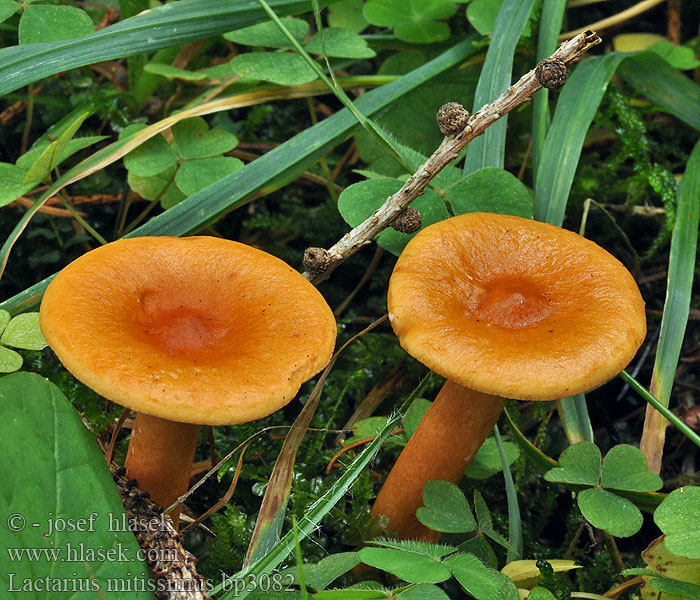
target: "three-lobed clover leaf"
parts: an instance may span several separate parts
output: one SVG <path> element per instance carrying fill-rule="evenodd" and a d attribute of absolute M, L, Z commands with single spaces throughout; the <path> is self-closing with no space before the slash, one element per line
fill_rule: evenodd
<path fill-rule="evenodd" d="M 434 190 L 426 189 L 423 195 L 412 202 L 411 206 L 421 213 L 422 228 L 449 217 L 447 206 L 456 214 L 481 211 L 519 216 L 531 218 L 533 214 L 533 193 L 513 175 L 499 168 L 489 168 L 478 171 L 463 179 L 453 179 L 455 169 L 448 167 L 432 181 L 444 195 L 444 199 Z M 338 203 L 339 212 L 350 226 L 354 227 L 360 224 L 382 205 L 386 198 L 399 190 L 404 183 L 399 179 L 390 179 L 365 171 L 369 179 L 349 186 L 341 193 Z M 376 237 L 379 246 L 398 256 L 412 236 L 387 228 Z M 401 150 L 409 165 L 417 168 L 425 159 L 421 154 L 403 145 Z"/>
<path fill-rule="evenodd" d="M 338 201 L 339 212 L 351 227 L 357 226 L 370 216 L 383 204 L 387 197 L 398 191 L 403 185 L 402 181 L 395 179 L 371 179 L 354 184 L 346 188 L 341 194 Z M 411 203 L 411 206 L 420 212 L 422 220 L 422 228 L 433 223 L 446 219 L 449 215 L 443 201 L 438 194 L 430 189 L 426 189 L 424 194 Z M 377 245 L 398 256 L 413 235 L 399 232 L 388 227 L 376 237 Z"/>
<path fill-rule="evenodd" d="M 317 75 L 301 55 L 285 50 L 293 50 L 294 46 L 284 33 L 275 23 L 269 21 L 223 34 L 224 38 L 238 44 L 260 48 L 271 48 L 276 51 L 254 51 L 237 55 L 228 64 L 231 72 L 246 78 L 274 83 L 280 85 L 298 85 L 310 82 L 316 79 Z M 288 18 L 281 20 L 284 26 L 295 40 L 310 54 L 322 54 L 330 58 L 364 59 L 374 57 L 375 53 L 368 45 L 366 41 L 356 33 L 342 28 L 328 27 L 317 33 L 305 42 L 309 32 L 309 25 L 305 20 L 294 18 Z"/>
<path fill-rule="evenodd" d="M 545 474 L 545 480 L 552 482 L 586 486 L 596 486 L 599 482 L 601 463 L 601 454 L 599 448 L 591 442 L 580 442 L 569 447 L 562 453 L 559 459 L 559 467 L 552 469 Z"/>
<path fill-rule="evenodd" d="M 38 43 L 56 42 L 78 38 L 94 32 L 94 24 L 91 17 L 84 11 L 78 8 L 71 6 L 32 4 L 26 7 L 20 19 L 18 30 L 19 41 L 22 45 Z"/>
<path fill-rule="evenodd" d="M 506 539 L 494 529 L 489 509 L 477 489 L 474 493 L 474 504 L 476 519 L 470 508 L 469 504 L 460 488 L 452 482 L 440 480 L 433 480 L 426 483 L 423 488 L 423 498 L 424 506 L 417 508 L 416 517 L 421 523 L 434 530 L 446 533 L 466 533 L 477 530 L 477 535 L 459 546 L 459 550 L 475 554 L 484 564 L 496 566 L 495 556 L 484 536 L 489 538 L 510 551 L 512 547 Z"/>
<path fill-rule="evenodd" d="M 475 172 L 445 188 L 445 199 L 452 206 L 454 214 L 462 214 L 470 212 L 487 212 L 519 216 L 531 219 L 534 213 L 533 192 L 512 174 L 503 169 L 495 167 L 488 167 Z"/>
<path fill-rule="evenodd" d="M 364 6 L 363 10 L 365 19 L 372 24 L 383 27 L 393 27 L 395 36 L 404 41 L 427 44 L 443 41 L 449 37 L 450 31 L 449 26 L 440 20 L 451 18 L 457 10 L 453 0 L 369 0 Z"/>
<path fill-rule="evenodd" d="M 643 519 L 640 511 L 631 501 L 614 492 L 646 492 L 658 490 L 662 485 L 661 479 L 656 475 L 648 471 L 646 458 L 641 451 L 631 445 L 619 445 L 611 448 L 602 464 L 600 449 L 591 442 L 581 442 L 567 448 L 559 458 L 559 467 L 552 469 L 545 474 L 546 480 L 571 486 L 579 491 L 577 499 L 580 510 L 586 519 L 593 525 L 618 537 L 628 537 L 635 534 L 641 527 Z"/>
<path fill-rule="evenodd" d="M 147 200 L 159 200 L 164 208 L 169 208 L 242 167 L 243 163 L 239 159 L 221 155 L 238 145 L 238 138 L 228 131 L 210 128 L 206 121 L 199 116 L 175 123 L 172 128 L 173 141 L 169 143 L 161 134 L 147 140 L 124 157 L 124 164 L 129 172 L 128 183 L 134 191 Z M 120 139 L 137 133 L 146 126 L 139 124 L 127 126 L 120 134 Z"/>

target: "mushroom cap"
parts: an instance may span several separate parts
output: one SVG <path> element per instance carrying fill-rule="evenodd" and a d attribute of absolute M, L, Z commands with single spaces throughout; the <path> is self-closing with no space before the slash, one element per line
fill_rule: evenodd
<path fill-rule="evenodd" d="M 556 226 L 518 217 L 485 213 L 468 213 L 426 227 L 410 241 L 398 259 L 389 284 L 388 307 L 390 320 L 403 348 L 430 369 L 459 384 L 484 393 L 525 400 L 551 400 L 587 391 L 613 377 L 631 361 L 646 335 L 645 305 L 633 277 L 617 259 L 590 240 Z"/>
<path fill-rule="evenodd" d="M 46 289 L 40 311 L 41 332 L 67 369 L 90 388 L 125 407 L 169 420 L 210 425 L 241 423 L 261 418 L 283 407 L 295 396 L 300 386 L 328 363 L 334 348 L 337 326 L 331 310 L 316 288 L 282 260 L 244 244 L 212 237 L 144 237 L 119 240 L 84 254 L 61 271 Z"/>

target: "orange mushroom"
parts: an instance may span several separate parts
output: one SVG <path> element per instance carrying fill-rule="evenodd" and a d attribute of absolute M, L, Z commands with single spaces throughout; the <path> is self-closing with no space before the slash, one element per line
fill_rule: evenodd
<path fill-rule="evenodd" d="M 127 475 L 166 508 L 187 490 L 200 424 L 236 424 L 262 418 L 286 405 L 296 394 L 301 384 L 322 369 L 329 360 L 335 344 L 336 326 L 334 315 L 319 292 L 304 278 L 284 262 L 264 252 L 236 242 L 210 237 L 144 237 L 115 241 L 83 255 L 59 273 L 46 290 L 40 310 L 41 329 L 50 346 L 74 376 L 105 397 L 137 412 L 126 461 Z"/>
<path fill-rule="evenodd" d="M 388 310 L 392 326 L 403 348 L 426 366 L 448 379 L 396 462 L 376 500 L 372 513 L 388 516 L 388 528 L 403 538 L 437 539 L 439 535 L 422 525 L 414 515 L 422 503 L 422 486 L 431 479 L 445 479 L 456 483 L 497 421 L 506 398 L 525 400 L 551 400 L 587 391 L 615 376 L 633 357 L 646 335 L 645 305 L 633 277 L 618 260 L 596 244 L 572 232 L 547 224 L 512 216 L 470 212 L 427 227 L 411 240 L 397 261 L 388 289 Z"/>

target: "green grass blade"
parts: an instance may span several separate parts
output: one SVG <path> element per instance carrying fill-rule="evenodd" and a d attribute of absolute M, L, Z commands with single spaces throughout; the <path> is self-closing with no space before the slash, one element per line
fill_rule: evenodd
<path fill-rule="evenodd" d="M 668 282 L 654 371 L 656 377 L 655 396 L 662 402 L 667 405 L 670 394 L 688 319 L 692 290 L 696 256 L 700 207 L 700 141 L 695 146 L 688 161 L 685 172 L 677 192 L 678 203 L 676 220 L 671 243 L 668 273 Z"/>
<path fill-rule="evenodd" d="M 348 111 L 342 110 L 289 140 L 233 174 L 219 181 L 151 220 L 143 226 L 132 232 L 130 236 L 163 235 L 181 236 L 193 233 L 212 223 L 223 213 L 237 206 L 253 193 L 275 189 L 294 179 L 330 149 L 350 136 L 358 123 Z M 475 53 L 471 37 L 449 49 L 431 61 L 401 78 L 379 89 L 366 93 L 355 103 L 367 115 L 374 114 L 431 79 L 463 61 Z M 21 306 L 23 310 L 36 307 L 50 278 L 48 278 L 2 303 L 1 307 L 15 315 Z M 28 217 L 24 217 L 7 240 L 0 253 L 0 258 L 5 261 L 18 234 L 24 229 Z M 72 171 L 60 179 L 67 181 Z M 83 162 L 74 169 L 85 168 Z"/>
<path fill-rule="evenodd" d="M 302 539 L 310 534 L 320 521 L 335 505 L 351 487 L 364 468 L 369 464 L 393 429 L 401 422 L 398 414 L 390 420 L 377 438 L 351 463 L 346 471 L 330 489 L 306 510 L 303 520 L 298 524 L 298 536 Z M 294 533 L 290 531 L 264 555 L 254 563 L 232 576 L 231 580 L 244 579 L 248 580 L 250 576 L 257 578 L 261 575 L 269 573 L 281 564 L 294 549 L 295 544 Z M 236 589 L 231 589 L 220 598 L 223 600 L 242 599 L 248 595 L 250 591 L 245 590 L 236 594 Z M 220 584 L 210 592 L 217 595 L 225 586 Z"/>
<path fill-rule="evenodd" d="M 693 442 L 696 446 L 700 447 L 700 436 L 681 419 L 676 415 L 672 411 L 649 392 L 638 382 L 624 370 L 620 373 L 620 377 L 636 392 L 657 410 L 680 431 Z"/>
<path fill-rule="evenodd" d="M 495 99 L 511 85 L 514 52 L 518 41 L 529 16 L 534 0 L 506 0 L 499 11 L 491 40 L 474 98 L 474 112 Z M 487 129 L 485 133 L 470 143 L 467 148 L 464 170 L 464 176 L 486 167 L 503 167 L 504 163 L 507 114 Z"/>
<path fill-rule="evenodd" d="M 588 441 L 593 442 L 593 432 L 586 401 L 584 394 L 577 394 L 576 396 L 564 398 L 556 402 L 557 410 L 569 443 L 572 445 L 582 441 Z"/>
<path fill-rule="evenodd" d="M 0 50 L 0 95 L 13 91 L 27 84 L 57 73 L 81 66 L 156 50 L 206 38 L 258 23 L 267 19 L 267 15 L 257 4 L 242 0 L 181 0 L 154 8 L 149 11 L 105 28 L 87 36 L 62 42 L 14 46 Z M 276 13 L 283 16 L 311 11 L 311 0 L 270 0 Z M 324 7 L 338 0 L 321 0 Z"/>
<path fill-rule="evenodd" d="M 700 86 L 667 63 L 664 59 L 652 52 L 645 52 L 629 57 L 620 66 L 618 71 L 625 81 L 650 100 L 693 128 L 700 131 Z"/>
<path fill-rule="evenodd" d="M 511 416 L 508 410 L 504 408 L 504 412 L 508 420 L 513 438 L 520 448 L 530 464 L 537 468 L 540 472 L 544 473 L 550 469 L 555 467 L 559 464 L 555 460 L 545 454 L 531 442 L 527 438 L 520 430 Z"/>
<path fill-rule="evenodd" d="M 538 152 L 537 168 L 535 180 L 535 218 L 560 226 L 563 221 L 565 209 L 586 133 L 594 117 L 609 81 L 623 57 L 619 54 L 608 57 L 588 59 L 578 66 L 567 82 L 559 98 L 555 115 L 544 142 Z M 585 440 L 592 441 L 592 428 L 584 394 L 579 394 L 573 397 L 565 398 L 557 402 L 557 409 L 568 440 L 571 444 Z M 546 109 L 541 103 L 534 106 L 541 111 L 540 121 L 534 124 L 541 131 L 545 127 Z M 536 137 L 538 129 L 533 129 L 533 152 L 536 143 L 541 144 L 541 137 Z"/>
<path fill-rule="evenodd" d="M 684 175 L 677 192 L 678 205 L 669 258 L 667 291 L 662 317 L 660 335 L 652 378 L 650 391 L 664 407 L 668 407 L 673 383 L 688 319 L 695 267 L 700 207 L 700 142 L 698 142 L 691 153 Z M 652 417 L 647 413 L 640 447 L 647 457 L 652 472 L 659 472 L 665 437 L 665 419 Z"/>
<path fill-rule="evenodd" d="M 493 430 L 499 452 L 503 473 L 506 492 L 508 511 L 509 535 L 508 540 L 511 546 L 508 550 L 506 563 L 509 563 L 522 557 L 523 546 L 522 531 L 522 524 L 517 495 L 511 472 L 497 424 Z"/>
<path fill-rule="evenodd" d="M 554 116 L 546 138 L 535 182 L 535 218 L 558 226 L 562 224 L 570 190 L 586 134 L 595 115 L 609 81 L 624 55 L 613 53 L 605 56 L 586 59 L 579 64 L 569 78 L 560 95 Z"/>
<path fill-rule="evenodd" d="M 297 452 L 317 407 L 329 368 L 327 367 L 312 394 L 295 420 L 285 439 L 270 476 L 244 562 L 245 566 L 262 558 L 279 540 L 285 517 L 293 476 L 293 470 Z"/>
<path fill-rule="evenodd" d="M 329 63 L 327 61 L 330 77 L 326 75 L 321 67 L 308 53 L 294 36 L 290 33 L 281 20 L 265 0 L 257 0 L 271 19 L 287 38 L 293 47 L 342 104 L 347 109 L 351 112 L 360 125 L 371 135 L 375 137 L 404 168 L 411 171 L 406 159 L 400 153 L 398 146 L 392 142 L 388 135 L 362 113 L 348 96 L 344 90 L 337 82 Z M 320 33 L 320 19 L 318 14 L 319 8 L 317 0 L 313 3 L 318 28 Z"/>
<path fill-rule="evenodd" d="M 323 372 L 310 397 L 288 432 L 271 474 L 244 562 L 244 567 L 262 558 L 279 540 L 291 488 L 296 455 L 318 405 L 325 382 L 339 355 L 354 341 L 367 333 L 384 321 L 386 317 L 382 317 L 351 338 L 335 353 Z"/>
<path fill-rule="evenodd" d="M 558 35 L 561 29 L 566 0 L 544 0 L 539 27 L 537 58 L 538 62 L 548 57 L 556 50 L 558 43 Z M 534 95 L 533 102 L 532 149 L 532 163 L 533 173 L 537 173 L 539 163 L 549 122 L 549 90 L 543 88 Z"/>
<path fill-rule="evenodd" d="M 301 540 L 310 534 L 325 515 L 335 506 L 342 496 L 350 490 L 353 484 L 367 465 L 371 462 L 383 443 L 400 422 L 406 409 L 419 394 L 432 375 L 428 374 L 413 391 L 394 415 L 388 419 L 385 427 L 380 431 L 375 440 L 370 443 L 352 463 L 334 485 L 305 511 L 304 516 L 298 526 L 298 535 Z M 295 545 L 295 531 L 290 531 L 264 555 L 254 563 L 232 576 L 229 580 L 247 579 L 253 577 L 257 581 L 261 575 L 269 573 L 281 564 L 294 549 Z M 248 587 L 242 592 L 238 592 L 229 586 L 229 591 L 222 596 L 219 600 L 231 600 L 235 598 L 244 598 L 252 591 Z M 226 585 L 222 583 L 215 587 L 211 593 L 217 594 L 226 589 Z"/>

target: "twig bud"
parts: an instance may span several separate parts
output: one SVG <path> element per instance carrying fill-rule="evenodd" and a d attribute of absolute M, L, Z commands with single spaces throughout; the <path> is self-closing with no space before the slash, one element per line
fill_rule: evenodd
<path fill-rule="evenodd" d="M 410 234 L 417 232 L 421 227 L 422 223 L 422 219 L 419 211 L 409 206 L 392 221 L 391 226 L 395 230 L 403 233 Z"/>
<path fill-rule="evenodd" d="M 564 62 L 555 58 L 549 58 L 540 62 L 536 68 L 536 76 L 539 83 L 544 87 L 551 90 L 557 90 L 563 86 L 567 77 L 567 68 Z"/>
<path fill-rule="evenodd" d="M 305 250 L 303 261 L 303 269 L 314 276 L 320 275 L 326 271 L 330 264 L 330 254 L 326 249 L 317 247 L 310 247 Z"/>
<path fill-rule="evenodd" d="M 468 112 L 460 103 L 454 102 L 450 102 L 443 105 L 438 111 L 436 117 L 439 128 L 442 134 L 449 137 L 453 137 L 462 131 L 466 126 L 470 116 Z"/>

